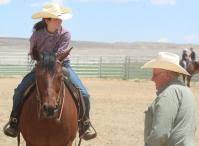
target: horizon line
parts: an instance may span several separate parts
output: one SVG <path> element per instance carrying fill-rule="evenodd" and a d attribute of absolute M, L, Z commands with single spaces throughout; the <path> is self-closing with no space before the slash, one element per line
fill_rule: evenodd
<path fill-rule="evenodd" d="M 131 43 L 150 43 L 165 44 L 169 44 L 184 45 L 199 45 L 199 42 L 198 44 L 196 43 L 184 43 L 168 42 L 160 42 L 156 41 L 158 42 L 152 41 L 131 41 L 133 42 L 125 41 L 106 41 L 108 42 L 104 41 L 97 41 L 81 40 L 70 40 L 73 42 L 82 42 L 97 43 L 102 43 L 111 44 L 122 43 L 122 44 L 126 43 L 130 44 Z M 27 40 L 30 38 L 26 37 L 28 38 L 24 37 L 6 36 L 0 36 L 0 39 L 20 39 Z"/>

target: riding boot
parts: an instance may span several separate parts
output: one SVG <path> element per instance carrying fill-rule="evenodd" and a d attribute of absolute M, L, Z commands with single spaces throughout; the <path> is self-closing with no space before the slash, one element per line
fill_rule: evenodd
<path fill-rule="evenodd" d="M 11 113 L 9 122 L 5 125 L 3 130 L 4 130 L 5 135 L 13 137 L 16 137 L 18 134 L 19 129 L 18 128 L 20 114 L 22 107 L 23 103 L 25 100 L 25 96 L 23 95 L 27 88 L 31 85 L 32 85 L 35 80 L 35 69 L 32 70 L 32 71 L 25 76 L 21 82 L 17 87 L 14 92 L 13 100 L 13 104 L 12 111 Z"/>
<path fill-rule="evenodd" d="M 11 116 L 8 123 L 4 126 L 3 130 L 5 135 L 12 137 L 16 137 L 17 136 L 19 131 L 18 128 L 18 118 L 17 117 L 13 117 Z"/>
<path fill-rule="evenodd" d="M 5 135 L 12 137 L 16 137 L 17 136 L 19 131 L 18 127 L 20 111 L 22 106 L 23 100 L 23 98 L 21 94 L 20 93 L 16 88 L 15 91 L 13 98 L 13 106 L 9 121 L 8 122 L 4 127 L 3 130 Z"/>
<path fill-rule="evenodd" d="M 85 101 L 86 108 L 85 115 L 81 122 L 81 125 L 79 126 L 80 130 L 79 133 L 80 131 L 79 135 L 80 133 L 80 138 L 84 139 L 85 140 L 89 140 L 94 138 L 98 135 L 97 134 L 95 130 L 90 121 L 89 115 L 90 109 L 90 101 L 86 102 Z"/>
<path fill-rule="evenodd" d="M 89 119 L 85 119 L 87 120 L 82 121 L 82 126 L 78 127 L 80 128 L 79 131 L 80 138 L 81 138 L 85 140 L 89 140 L 94 138 L 98 135 L 97 134 L 95 130 L 91 124 L 90 120 Z"/>

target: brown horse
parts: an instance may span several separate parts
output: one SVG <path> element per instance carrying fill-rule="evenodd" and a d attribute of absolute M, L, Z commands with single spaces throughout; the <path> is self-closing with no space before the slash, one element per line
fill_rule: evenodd
<path fill-rule="evenodd" d="M 34 57 L 37 61 L 35 67 L 36 84 L 36 88 L 32 92 L 28 94 L 28 97 L 23 106 L 20 118 L 20 130 L 25 140 L 27 146 L 72 146 L 73 140 L 75 139 L 78 127 L 78 115 L 75 103 L 69 91 L 65 86 L 63 77 L 62 63 L 64 59 L 68 54 L 67 50 L 62 56 L 57 57 L 52 53 L 45 53 L 41 55 L 37 52 L 34 53 Z"/>
<path fill-rule="evenodd" d="M 184 66 L 185 62 L 184 63 L 182 59 L 180 62 L 180 65 L 185 68 L 190 75 L 190 76 L 183 75 L 183 79 L 184 83 L 187 83 L 187 86 L 190 87 L 190 83 L 191 79 L 194 74 L 199 73 L 199 61 L 191 61 L 186 64 L 186 67 Z"/>

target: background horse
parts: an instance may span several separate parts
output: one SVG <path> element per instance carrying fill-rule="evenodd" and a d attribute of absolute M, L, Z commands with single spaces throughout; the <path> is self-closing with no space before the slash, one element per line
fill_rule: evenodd
<path fill-rule="evenodd" d="M 68 54 L 67 50 L 62 56 L 57 57 L 51 53 L 47 53 L 40 56 L 38 52 L 34 52 L 34 57 L 37 61 L 35 67 L 36 83 L 36 87 L 33 91 L 28 94 L 28 97 L 23 106 L 20 118 L 20 130 L 25 140 L 27 146 L 72 146 L 72 143 L 76 136 L 78 123 L 77 120 L 77 111 L 75 103 L 69 91 L 65 86 L 63 77 L 62 63 L 64 59 Z"/>
<path fill-rule="evenodd" d="M 185 68 L 190 75 L 190 76 L 183 75 L 183 80 L 186 84 L 187 82 L 187 86 L 190 87 L 190 83 L 191 79 L 194 74 L 199 73 L 199 61 L 191 61 L 186 64 L 186 68 L 183 64 L 184 64 L 183 60 L 181 60 L 180 63 L 181 66 Z"/>
<path fill-rule="evenodd" d="M 185 60 L 187 59 L 182 58 L 180 61 L 180 65 L 186 70 L 187 70 L 187 67 L 190 61 Z M 187 76 L 186 75 L 182 75 L 184 83 L 186 82 L 187 78 Z"/>

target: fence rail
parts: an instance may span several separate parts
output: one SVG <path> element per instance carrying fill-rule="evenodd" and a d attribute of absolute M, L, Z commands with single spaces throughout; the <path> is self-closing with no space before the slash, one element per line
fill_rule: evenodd
<path fill-rule="evenodd" d="M 147 61 L 152 58 L 149 56 L 75 56 L 71 57 L 71 65 L 78 75 L 82 77 L 87 77 L 108 78 L 112 78 L 133 79 L 149 79 L 151 76 L 151 70 L 147 69 L 140 69 L 141 66 Z M 28 72 L 33 68 L 34 64 L 30 64 L 30 58 L 24 53 L 18 53 L 10 55 L 10 54 L 5 52 L 0 54 L 0 75 L 6 76 L 19 75 L 24 75 Z M 199 76 L 197 75 L 198 76 L 194 76 L 194 80 L 199 80 Z"/>

